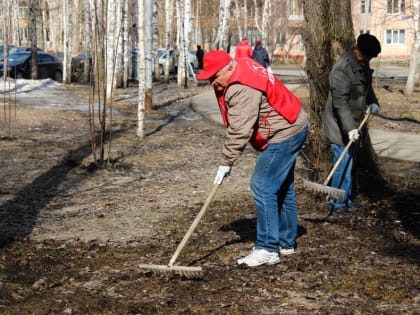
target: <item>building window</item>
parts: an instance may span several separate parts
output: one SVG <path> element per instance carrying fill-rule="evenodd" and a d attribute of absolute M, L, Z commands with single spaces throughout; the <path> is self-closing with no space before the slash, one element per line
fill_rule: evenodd
<path fill-rule="evenodd" d="M 361 14 L 365 14 L 366 12 L 366 8 L 368 0 L 361 0 L 360 11 Z M 370 0 L 369 3 L 369 10 L 368 12 L 370 15 L 371 11 L 371 4 L 372 0 Z"/>
<path fill-rule="evenodd" d="M 28 28 L 24 27 L 20 27 L 19 36 L 20 34 L 20 40 L 23 41 L 28 41 Z"/>
<path fill-rule="evenodd" d="M 29 7 L 25 6 L 20 6 L 19 9 L 18 13 L 18 17 L 21 18 L 25 19 L 29 18 Z"/>
<path fill-rule="evenodd" d="M 299 20 L 303 19 L 303 0 L 289 0 L 289 19 L 292 20 Z"/>
<path fill-rule="evenodd" d="M 390 14 L 399 14 L 405 11 L 405 0 L 387 0 L 387 13 Z"/>
<path fill-rule="evenodd" d="M 405 30 L 386 30 L 386 44 L 405 44 Z"/>

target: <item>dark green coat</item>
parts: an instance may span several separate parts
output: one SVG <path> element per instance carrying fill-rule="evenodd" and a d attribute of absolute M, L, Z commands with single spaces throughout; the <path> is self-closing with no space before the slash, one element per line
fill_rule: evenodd
<path fill-rule="evenodd" d="M 323 133 L 332 144 L 345 145 L 348 141 L 348 132 L 357 128 L 365 113 L 368 106 L 373 103 L 379 104 L 372 87 L 372 75 L 373 71 L 369 68 L 365 71 L 355 58 L 353 50 L 344 54 L 334 65 L 330 73 L 329 78 L 330 89 L 326 106 L 323 113 L 321 129 Z"/>

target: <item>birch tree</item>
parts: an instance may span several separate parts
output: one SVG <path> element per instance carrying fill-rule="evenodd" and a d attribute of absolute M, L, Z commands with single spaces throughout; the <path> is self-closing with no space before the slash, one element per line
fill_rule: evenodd
<path fill-rule="evenodd" d="M 138 76 L 139 80 L 138 91 L 138 98 L 137 121 L 137 136 L 144 139 L 144 129 L 145 107 L 146 79 L 146 68 L 145 51 L 144 28 L 144 0 L 137 0 L 137 24 L 139 57 L 138 68 Z"/>
<path fill-rule="evenodd" d="M 229 22 L 230 14 L 231 0 L 220 0 L 219 7 L 219 22 L 215 39 L 213 43 L 213 47 L 217 49 L 225 50 L 228 46 L 225 47 L 226 40 L 229 29 L 228 20 Z"/>
<path fill-rule="evenodd" d="M 37 63 L 37 37 L 36 16 L 37 4 L 36 0 L 30 0 L 30 27 L 31 49 L 32 53 L 31 62 L 31 77 L 34 81 L 38 78 Z"/>
<path fill-rule="evenodd" d="M 7 0 L 3 0 L 2 2 L 3 10 L 3 52 L 4 56 L 3 69 L 8 69 L 8 57 L 9 53 L 8 49 L 8 45 L 10 42 L 10 40 L 9 36 L 11 27 L 11 15 L 12 11 L 11 10 L 11 4 Z M 3 78 L 5 82 L 7 79 L 7 71 L 3 71 Z"/>
<path fill-rule="evenodd" d="M 153 8 L 153 0 L 144 0 L 145 8 L 144 13 L 145 11 L 144 22 L 144 39 L 146 68 L 145 70 L 146 72 L 145 82 L 146 86 L 145 97 L 146 97 L 145 102 L 145 107 L 146 111 L 151 111 L 153 106 L 152 101 L 153 62 L 152 42 L 152 38 Z"/>
<path fill-rule="evenodd" d="M 261 37 L 262 45 L 266 47 L 267 51 L 270 51 L 271 43 L 270 39 L 271 29 L 272 13 L 271 4 L 271 0 L 264 0 L 264 3 L 262 13 Z"/>
<path fill-rule="evenodd" d="M 62 4 L 63 12 L 63 23 L 64 45 L 63 50 L 64 54 L 63 67 L 63 83 L 71 83 L 71 70 L 72 36 L 72 0 L 63 0 Z"/>
<path fill-rule="evenodd" d="M 239 5 L 239 0 L 234 0 L 235 10 L 235 19 L 238 32 L 238 36 L 240 40 L 241 39 L 243 38 L 243 32 L 241 22 L 241 8 Z"/>
<path fill-rule="evenodd" d="M 420 60 L 420 23 L 419 19 L 420 15 L 420 0 L 413 0 L 413 31 L 414 37 L 410 59 L 409 66 L 408 76 L 406 86 L 406 95 L 412 95 L 415 85 L 419 83 L 420 75 L 420 64 L 419 66 Z"/>
<path fill-rule="evenodd" d="M 173 42 L 172 31 L 173 20 L 175 3 L 174 0 L 165 0 L 165 40 L 166 56 L 169 56 L 170 52 L 171 43 Z M 164 68 L 164 77 L 163 81 L 165 82 L 169 82 L 169 78 L 170 60 L 169 58 L 166 58 Z"/>
<path fill-rule="evenodd" d="M 158 19 L 159 5 L 157 0 L 153 0 L 152 23 L 152 52 L 151 50 L 152 57 L 151 55 L 153 62 L 154 60 L 154 64 L 152 65 L 154 69 L 153 74 L 154 72 L 154 78 L 156 81 L 160 80 L 160 75 L 161 77 L 159 62 L 158 58 L 153 58 L 154 54 L 158 51 L 159 45 L 160 34 L 159 31 Z"/>
<path fill-rule="evenodd" d="M 179 50 L 178 67 L 177 80 L 177 84 L 180 86 L 184 85 L 184 87 L 188 87 L 189 69 L 189 62 L 188 58 L 189 50 L 189 39 L 191 32 L 191 0 L 181 0 L 177 2 L 177 21 L 179 37 L 178 46 Z"/>

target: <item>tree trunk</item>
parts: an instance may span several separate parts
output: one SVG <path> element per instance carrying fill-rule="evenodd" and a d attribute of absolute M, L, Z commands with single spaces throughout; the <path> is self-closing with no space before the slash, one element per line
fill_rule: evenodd
<path fill-rule="evenodd" d="M 63 53 L 64 51 L 63 72 L 63 82 L 68 84 L 71 83 L 71 64 L 72 54 L 71 56 L 72 48 L 72 24 L 71 26 L 72 20 L 72 0 L 63 0 L 63 20 L 64 46 Z"/>
<path fill-rule="evenodd" d="M 420 67 L 419 65 L 420 61 L 420 20 L 419 22 L 420 14 L 420 0 L 413 0 L 413 15 L 414 37 L 409 66 L 409 70 L 408 75 L 406 86 L 406 94 L 410 95 L 413 93 L 415 85 L 419 83 L 418 79 Z"/>
<path fill-rule="evenodd" d="M 138 40 L 139 58 L 138 67 L 139 87 L 138 85 L 139 91 L 137 117 L 137 136 L 144 139 L 144 129 L 145 107 L 146 78 L 145 70 L 146 66 L 145 53 L 144 27 L 144 11 L 145 7 L 144 4 L 144 0 L 137 0 L 137 24 Z"/>
<path fill-rule="evenodd" d="M 145 15 L 144 20 L 145 26 L 144 30 L 145 30 L 144 42 L 145 46 L 146 66 L 146 90 L 145 97 L 146 95 L 145 103 L 145 107 L 146 111 L 150 112 L 153 106 L 152 101 L 152 94 L 153 72 L 153 65 L 152 58 L 153 60 L 152 43 L 152 39 L 153 33 L 152 29 L 153 15 L 153 0 L 145 0 Z"/>
<path fill-rule="evenodd" d="M 220 0 L 219 9 L 219 23 L 215 39 L 212 46 L 216 49 L 226 50 L 226 47 L 224 47 L 225 41 L 226 38 L 229 30 L 228 27 L 228 23 L 230 16 L 230 9 L 231 1 L 229 0 Z"/>
<path fill-rule="evenodd" d="M 310 149 L 309 161 L 314 171 L 315 180 L 318 180 L 321 174 L 331 162 L 331 158 L 325 154 L 328 150 L 326 141 L 320 136 L 321 115 L 327 100 L 329 87 L 328 76 L 334 63 L 346 50 L 350 49 L 354 41 L 353 27 L 351 13 L 350 0 L 304 0 L 305 31 L 304 34 L 305 38 L 306 58 L 305 70 L 309 78 L 310 90 L 310 119 L 311 129 L 308 142 Z"/>
<path fill-rule="evenodd" d="M 168 57 L 170 52 L 171 44 L 173 41 L 172 34 L 171 30 L 172 30 L 173 17 L 174 7 L 174 0 L 165 0 L 165 48 L 167 49 L 166 54 Z M 164 77 L 163 81 L 165 82 L 169 82 L 169 69 L 170 64 L 169 62 L 169 58 L 166 58 L 166 61 L 164 67 Z"/>
<path fill-rule="evenodd" d="M 310 117 L 311 129 L 308 142 L 310 149 L 309 161 L 314 171 L 314 180 L 320 180 L 331 165 L 332 157 L 326 152 L 330 152 L 326 140 L 322 138 L 320 133 L 321 117 L 328 96 L 329 86 L 328 76 L 333 65 L 342 54 L 351 48 L 355 41 L 353 31 L 350 0 L 304 0 L 305 24 L 306 65 L 305 69 L 310 81 Z M 367 135 L 363 146 L 359 151 L 358 165 L 354 167 L 355 172 L 361 169 L 367 170 L 366 174 L 376 176 L 379 172 L 377 165 L 377 158 L 372 146 L 369 135 Z M 355 191 L 358 191 L 359 173 L 355 173 L 354 180 Z"/>
<path fill-rule="evenodd" d="M 37 3 L 35 0 L 31 0 L 30 3 L 30 33 L 32 53 L 31 66 L 31 77 L 34 81 L 38 79 L 37 62 L 37 38 L 36 17 Z"/>

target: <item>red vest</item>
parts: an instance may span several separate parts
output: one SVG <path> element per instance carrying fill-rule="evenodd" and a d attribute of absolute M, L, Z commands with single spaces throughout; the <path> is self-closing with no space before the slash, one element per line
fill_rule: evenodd
<path fill-rule="evenodd" d="M 269 103 L 279 114 L 291 124 L 295 122 L 301 109 L 301 102 L 283 83 L 278 80 L 276 76 L 251 58 L 242 58 L 237 60 L 237 66 L 229 81 L 227 89 L 231 84 L 238 83 L 245 85 L 260 91 L 266 96 Z M 268 146 L 268 141 L 261 134 L 258 130 L 258 126 L 262 124 L 268 124 L 268 118 L 269 112 L 266 117 L 261 117 L 253 135 L 250 140 L 251 145 L 257 150 L 262 151 Z M 229 127 L 228 118 L 228 110 L 225 103 L 224 94 L 216 93 L 216 95 L 225 127 Z"/>

